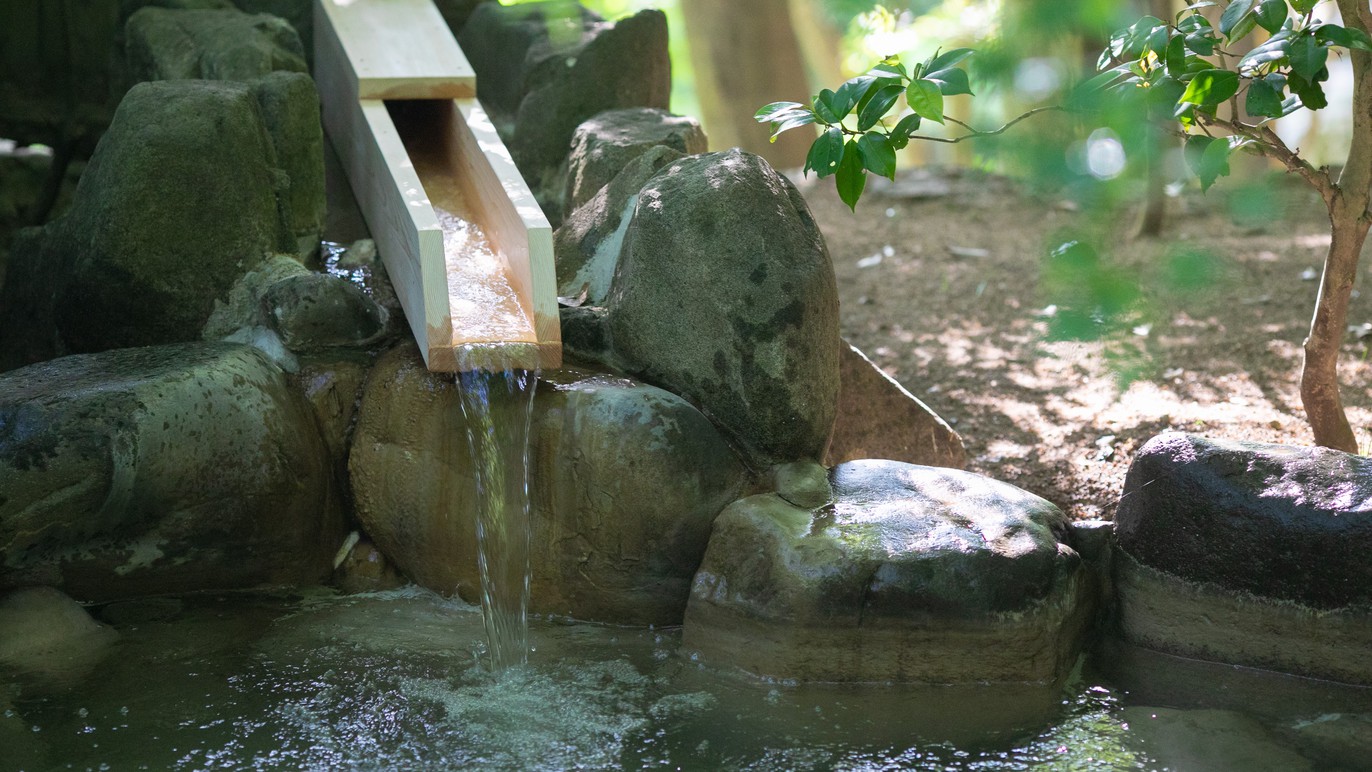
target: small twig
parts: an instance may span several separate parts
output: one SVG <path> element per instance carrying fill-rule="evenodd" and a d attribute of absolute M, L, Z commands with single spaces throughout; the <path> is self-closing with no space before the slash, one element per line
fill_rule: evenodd
<path fill-rule="evenodd" d="M 1034 115 L 1045 112 L 1065 110 L 1060 106 L 1054 105 L 1035 108 L 1011 120 L 999 128 L 988 131 L 977 131 L 967 124 L 945 116 L 945 120 L 951 122 L 968 129 L 971 133 L 961 136 L 952 138 L 923 135 L 911 135 L 910 139 L 955 144 L 969 139 L 999 135 L 1018 123 Z"/>
<path fill-rule="evenodd" d="M 1315 168 L 1293 150 L 1268 126 L 1253 126 L 1237 121 L 1231 121 L 1215 118 L 1207 121 L 1248 139 L 1254 140 L 1259 151 L 1264 154 L 1279 161 L 1289 170 L 1296 173 L 1306 180 L 1321 196 L 1327 205 L 1331 205 L 1338 192 L 1338 187 L 1325 170 Z"/>

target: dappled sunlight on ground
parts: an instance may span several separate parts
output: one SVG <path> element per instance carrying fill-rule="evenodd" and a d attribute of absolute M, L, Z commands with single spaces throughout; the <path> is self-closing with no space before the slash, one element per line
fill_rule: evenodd
<path fill-rule="evenodd" d="M 953 425 L 964 437 L 973 470 L 1017 484 L 1061 504 L 1075 517 L 1111 516 L 1133 452 L 1156 433 L 1173 429 L 1232 439 L 1305 444 L 1312 442 L 1297 393 L 1301 352 L 1328 238 L 1326 218 L 1320 203 L 1298 186 L 1281 193 L 1290 204 L 1264 222 L 1233 215 L 1220 185 L 1206 198 L 1189 194 L 1171 201 L 1164 240 L 1117 240 L 1107 261 L 1140 278 L 1143 291 L 1138 317 L 1101 342 L 1047 342 L 1055 300 L 1040 283 L 1040 266 L 1053 234 L 1080 217 L 1052 196 L 1033 196 L 1006 179 L 964 172 L 949 175 L 947 193 L 907 199 L 872 191 L 852 214 L 827 183 L 800 183 L 828 240 L 838 279 L 842 333 Z M 1367 360 L 1372 326 L 1364 340 L 1349 332 L 1340 369 L 1350 419 L 1364 446 L 1372 446 L 1372 364 Z M 1214 255 L 1217 279 L 1185 292 L 1162 290 L 1167 253 L 1179 244 Z M 1372 321 L 1371 291 L 1352 301 L 1349 325 Z M 1131 213 L 1119 218 L 1121 234 L 1133 219 Z"/>

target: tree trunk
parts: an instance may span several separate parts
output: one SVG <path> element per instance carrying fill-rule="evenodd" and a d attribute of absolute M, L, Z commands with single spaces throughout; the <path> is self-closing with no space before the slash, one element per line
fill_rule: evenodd
<path fill-rule="evenodd" d="M 1338 354 L 1345 335 L 1348 304 L 1356 276 L 1360 256 L 1372 219 L 1368 212 L 1372 181 L 1372 56 L 1365 52 L 1354 50 L 1349 52 L 1353 72 L 1352 139 L 1348 157 L 1332 196 L 1327 197 L 1331 226 L 1331 244 L 1325 263 L 1316 307 L 1304 348 L 1305 357 L 1301 377 L 1301 398 L 1317 445 L 1354 453 L 1358 451 L 1356 438 L 1347 419 L 1340 397 L 1337 373 Z M 1367 31 L 1372 17 L 1364 0 L 1337 0 L 1345 26 Z"/>
<path fill-rule="evenodd" d="M 1341 195 L 1331 209 L 1332 239 L 1324 266 L 1317 303 L 1309 334 L 1304 344 L 1304 363 L 1301 376 L 1301 399 L 1317 445 L 1354 453 L 1358 451 L 1357 440 L 1346 417 L 1340 395 L 1337 371 L 1338 358 L 1346 327 L 1348 305 L 1357 271 L 1359 258 L 1368 230 L 1366 219 L 1350 211 Z"/>
<path fill-rule="evenodd" d="M 686 0 L 681 3 L 704 121 L 712 150 L 737 146 L 766 158 L 772 165 L 782 169 L 802 167 L 815 133 L 804 127 L 784 133 L 775 143 L 769 143 L 770 126 L 753 121 L 754 112 L 769 102 L 787 100 L 808 103 L 812 92 L 791 18 L 788 0 L 749 0 L 744 9 L 737 0 Z"/>
<path fill-rule="evenodd" d="M 1143 205 L 1134 235 L 1140 238 L 1150 238 L 1159 236 L 1163 229 L 1166 211 L 1166 171 L 1165 167 L 1166 155 L 1169 139 L 1167 135 L 1159 131 L 1151 131 L 1149 136 L 1145 141 L 1147 145 L 1145 152 L 1146 176 Z"/>

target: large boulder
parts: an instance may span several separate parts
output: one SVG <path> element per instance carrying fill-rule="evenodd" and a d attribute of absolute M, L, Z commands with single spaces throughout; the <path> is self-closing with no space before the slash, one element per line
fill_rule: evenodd
<path fill-rule="evenodd" d="M 966 472 L 877 460 L 844 463 L 832 469 L 833 505 L 803 510 L 774 494 L 755 495 L 732 504 L 716 520 L 704 561 L 695 580 L 685 622 L 683 645 L 713 663 L 732 665 L 762 676 L 810 681 L 891 681 L 954 683 L 1053 681 L 1067 672 L 1076 658 L 1088 613 L 1080 556 L 1066 544 L 1067 517 L 1051 503 L 1012 486 Z"/>
<path fill-rule="evenodd" d="M 307 72 L 304 50 L 296 32 L 284 19 L 264 14 L 245 14 L 235 10 L 178 10 L 150 7 L 135 12 L 127 21 L 125 31 L 125 49 L 130 76 L 134 81 L 185 79 L 223 80 L 251 80 L 276 70 Z"/>
<path fill-rule="evenodd" d="M 280 371 L 253 348 L 241 345 L 200 343 L 131 349 L 63 358 L 0 375 L 0 589 L 35 584 L 63 587 L 70 595 L 85 601 L 275 584 L 317 582 L 327 577 L 343 535 L 340 498 L 313 412 Z"/>
<path fill-rule="evenodd" d="M 582 122 L 603 111 L 631 107 L 668 108 L 671 78 L 665 14 L 651 8 L 612 23 L 603 22 L 574 3 L 558 2 L 519 7 L 487 3 L 476 7 L 458 39 L 477 73 L 479 94 L 485 103 L 514 121 L 508 144 L 520 170 L 554 223 L 561 218 L 564 167 L 574 132 Z"/>
<path fill-rule="evenodd" d="M 69 212 L 39 231 L 25 231 L 14 244 L 0 308 L 0 369 L 51 357 L 65 350 L 83 352 L 197 339 L 215 304 L 241 275 L 263 262 L 270 253 L 295 251 L 289 175 L 278 164 L 278 149 L 263 118 L 262 100 L 286 79 L 308 76 L 282 73 L 254 84 L 190 80 L 141 83 L 129 91 L 80 182 Z"/>
<path fill-rule="evenodd" d="M 580 124 L 573 134 L 563 203 L 566 210 L 571 211 L 581 206 L 612 180 L 631 161 L 654 147 L 665 146 L 685 155 L 701 154 L 708 150 L 706 137 L 698 121 L 690 117 L 673 115 L 664 110 L 640 107 L 611 110 L 596 115 Z"/>
<path fill-rule="evenodd" d="M 692 578 L 716 514 L 739 493 L 746 480 L 743 467 L 709 421 L 683 400 L 667 392 L 629 380 L 574 369 L 543 373 L 533 405 L 531 437 L 532 610 L 586 619 L 625 624 L 680 624 Z M 474 469 L 468 449 L 465 423 L 454 380 L 428 372 L 411 344 L 387 353 L 374 368 L 366 386 L 349 464 L 358 517 L 380 550 L 414 581 L 445 594 L 457 592 L 471 601 L 477 596 Z M 497 405 L 496 423 L 525 420 L 518 410 Z"/>
<path fill-rule="evenodd" d="M 1362 683 L 1372 683 L 1372 668 L 1364 654 L 1372 641 L 1372 465 L 1372 460 L 1331 450 L 1210 439 L 1178 433 L 1164 433 L 1141 447 L 1129 471 L 1114 523 L 1123 555 L 1115 562 L 1125 636 L 1151 648 L 1198 657 Z"/>
<path fill-rule="evenodd" d="M 256 89 L 262 117 L 276 151 L 276 162 L 285 174 L 292 232 L 297 242 L 292 249 L 305 256 L 317 252 L 325 212 L 323 139 L 318 95 L 307 68 L 304 50 L 295 29 L 283 19 L 267 14 L 246 14 L 236 10 L 176 10 L 149 6 L 131 15 L 126 25 L 128 70 L 133 81 L 194 79 L 248 82 L 262 80 Z"/>
<path fill-rule="evenodd" d="M 682 158 L 682 153 L 664 146 L 655 146 L 628 162 L 613 180 L 570 214 L 554 234 L 555 265 L 559 296 L 577 304 L 602 305 L 607 298 L 627 231 L 642 186 L 662 168 Z"/>
<path fill-rule="evenodd" d="M 824 462 L 832 466 L 851 460 L 877 458 L 924 465 L 964 469 L 968 462 L 961 437 L 939 416 L 898 382 L 880 369 L 857 348 L 845 340 L 840 343 L 840 383 L 837 414 L 832 438 Z"/>
<path fill-rule="evenodd" d="M 736 150 L 685 158 L 661 170 L 641 189 L 601 319 L 609 352 L 581 351 L 601 358 L 650 383 L 686 397 L 714 419 L 755 469 L 795 460 L 823 458 L 833 424 L 839 387 L 838 299 L 831 262 L 820 231 L 798 191 L 760 157 Z M 582 336 L 574 329 L 569 341 L 575 348 Z"/>

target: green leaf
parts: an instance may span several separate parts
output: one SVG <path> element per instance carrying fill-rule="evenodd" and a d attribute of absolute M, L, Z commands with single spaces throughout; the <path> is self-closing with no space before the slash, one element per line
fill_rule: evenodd
<path fill-rule="evenodd" d="M 857 203 L 865 187 L 865 172 L 859 148 L 855 141 L 849 140 L 846 144 L 836 172 L 836 187 L 841 200 L 854 211 Z"/>
<path fill-rule="evenodd" d="M 865 131 L 878 123 L 896 102 L 899 97 L 904 90 L 900 85 L 888 85 L 874 92 L 872 96 L 859 112 L 858 127 L 859 131 Z"/>
<path fill-rule="evenodd" d="M 1235 72 L 1217 69 L 1207 69 L 1196 74 L 1178 102 L 1206 106 L 1218 104 L 1230 98 L 1237 92 L 1239 85 L 1239 75 Z"/>
<path fill-rule="evenodd" d="M 862 157 L 863 166 L 868 170 L 881 176 L 894 180 L 896 168 L 896 157 L 895 150 L 885 135 L 877 132 L 868 132 L 859 138 L 857 144 Z"/>
<path fill-rule="evenodd" d="M 773 116 L 779 113 L 791 110 L 799 109 L 804 110 L 805 106 L 799 102 L 779 101 L 766 105 L 757 111 L 754 116 L 755 120 L 760 123 L 766 123 L 773 120 Z"/>
<path fill-rule="evenodd" d="M 1121 55 L 1127 59 L 1134 59 L 1143 55 L 1146 51 L 1153 50 L 1159 54 L 1166 41 L 1167 27 L 1163 21 L 1153 16 L 1146 16 L 1137 21 L 1126 30 L 1126 34 Z M 1161 31 L 1162 39 L 1158 39 L 1158 32 Z"/>
<path fill-rule="evenodd" d="M 1231 44 L 1243 39 L 1257 27 L 1257 18 L 1255 14 L 1248 14 L 1239 20 L 1238 24 L 1233 28 L 1227 38 Z"/>
<path fill-rule="evenodd" d="M 1328 106 L 1327 98 L 1319 82 L 1307 82 L 1293 75 L 1289 82 L 1291 91 L 1298 97 L 1302 106 L 1312 110 L 1318 110 Z"/>
<path fill-rule="evenodd" d="M 802 112 L 798 112 L 792 117 L 788 117 L 787 119 L 776 124 L 769 141 L 774 143 L 778 136 L 785 131 L 805 125 L 816 123 L 816 117 L 814 113 L 808 111 Z"/>
<path fill-rule="evenodd" d="M 1306 14 L 1313 10 L 1320 0 L 1291 0 L 1291 5 L 1299 14 Z"/>
<path fill-rule="evenodd" d="M 1288 30 L 1282 30 L 1247 53 L 1237 64 L 1240 71 L 1246 72 L 1267 63 L 1279 61 L 1286 58 L 1288 54 L 1289 40 L 1290 34 Z"/>
<path fill-rule="evenodd" d="M 921 121 L 920 115 L 913 113 L 902 118 L 892 130 L 890 136 L 892 145 L 897 149 L 903 149 L 908 143 L 910 136 L 919 128 Z"/>
<path fill-rule="evenodd" d="M 924 72 L 929 73 L 950 68 L 973 54 L 973 50 L 969 48 L 957 48 L 942 53 L 938 53 L 927 62 Z"/>
<path fill-rule="evenodd" d="M 1372 36 L 1362 30 L 1355 28 L 1347 28 L 1351 40 L 1346 44 L 1347 48 L 1372 52 Z"/>
<path fill-rule="evenodd" d="M 870 74 L 864 74 L 850 79 L 839 86 L 835 93 L 835 101 L 843 108 L 845 113 L 851 111 L 879 78 Z"/>
<path fill-rule="evenodd" d="M 1295 74 L 1308 81 L 1314 81 L 1319 71 L 1324 67 L 1328 54 L 1328 49 L 1320 45 L 1313 34 L 1308 32 L 1292 40 L 1289 49 L 1289 56 L 1292 70 Z"/>
<path fill-rule="evenodd" d="M 813 102 L 814 114 L 820 122 L 827 124 L 837 124 L 846 116 L 848 111 L 841 105 L 836 93 L 828 89 L 823 89 L 815 97 Z"/>
<path fill-rule="evenodd" d="M 939 84 L 941 93 L 946 96 L 965 94 L 971 95 L 972 93 L 967 73 L 963 69 L 952 67 L 928 73 L 925 78 Z"/>
<path fill-rule="evenodd" d="M 1166 50 L 1165 62 L 1167 73 L 1174 78 L 1180 78 L 1186 72 L 1186 52 L 1185 37 L 1181 34 L 1172 38 L 1168 44 Z"/>
<path fill-rule="evenodd" d="M 875 75 L 892 75 L 900 77 L 907 77 L 907 69 L 896 60 L 896 63 L 884 62 L 875 65 L 869 73 Z"/>
<path fill-rule="evenodd" d="M 835 126 L 827 129 L 817 138 L 810 148 L 805 164 L 805 171 L 814 170 L 819 178 L 824 178 L 835 173 L 843 155 L 844 143 L 842 128 Z"/>
<path fill-rule="evenodd" d="M 924 118 L 942 124 L 944 120 L 943 113 L 943 96 L 939 84 L 927 79 L 919 79 L 911 82 L 906 92 L 907 102 L 913 111 Z"/>
<path fill-rule="evenodd" d="M 1172 116 L 1178 102 L 1185 90 L 1185 86 L 1179 81 L 1173 78 L 1163 78 L 1147 89 L 1147 102 L 1150 108 L 1150 114 L 1157 119 L 1164 121 Z"/>
<path fill-rule="evenodd" d="M 1200 160 L 1200 167 L 1197 172 L 1203 192 L 1213 185 L 1219 177 L 1228 175 L 1230 171 L 1228 160 L 1231 150 L 1231 145 L 1227 140 L 1219 139 L 1210 144 L 1205 148 Z"/>
<path fill-rule="evenodd" d="M 1249 114 L 1273 118 L 1282 116 L 1282 93 L 1265 79 L 1254 79 L 1249 85 L 1245 102 L 1245 109 Z"/>
<path fill-rule="evenodd" d="M 1255 0 L 1233 0 L 1222 14 L 1219 23 L 1219 29 L 1221 33 L 1232 40 L 1234 36 L 1230 33 L 1238 26 L 1239 22 L 1251 12 L 1255 4 Z"/>
<path fill-rule="evenodd" d="M 1281 30 L 1288 14 L 1286 0 L 1261 0 L 1255 11 L 1255 17 L 1258 25 L 1268 32 L 1274 34 Z"/>

